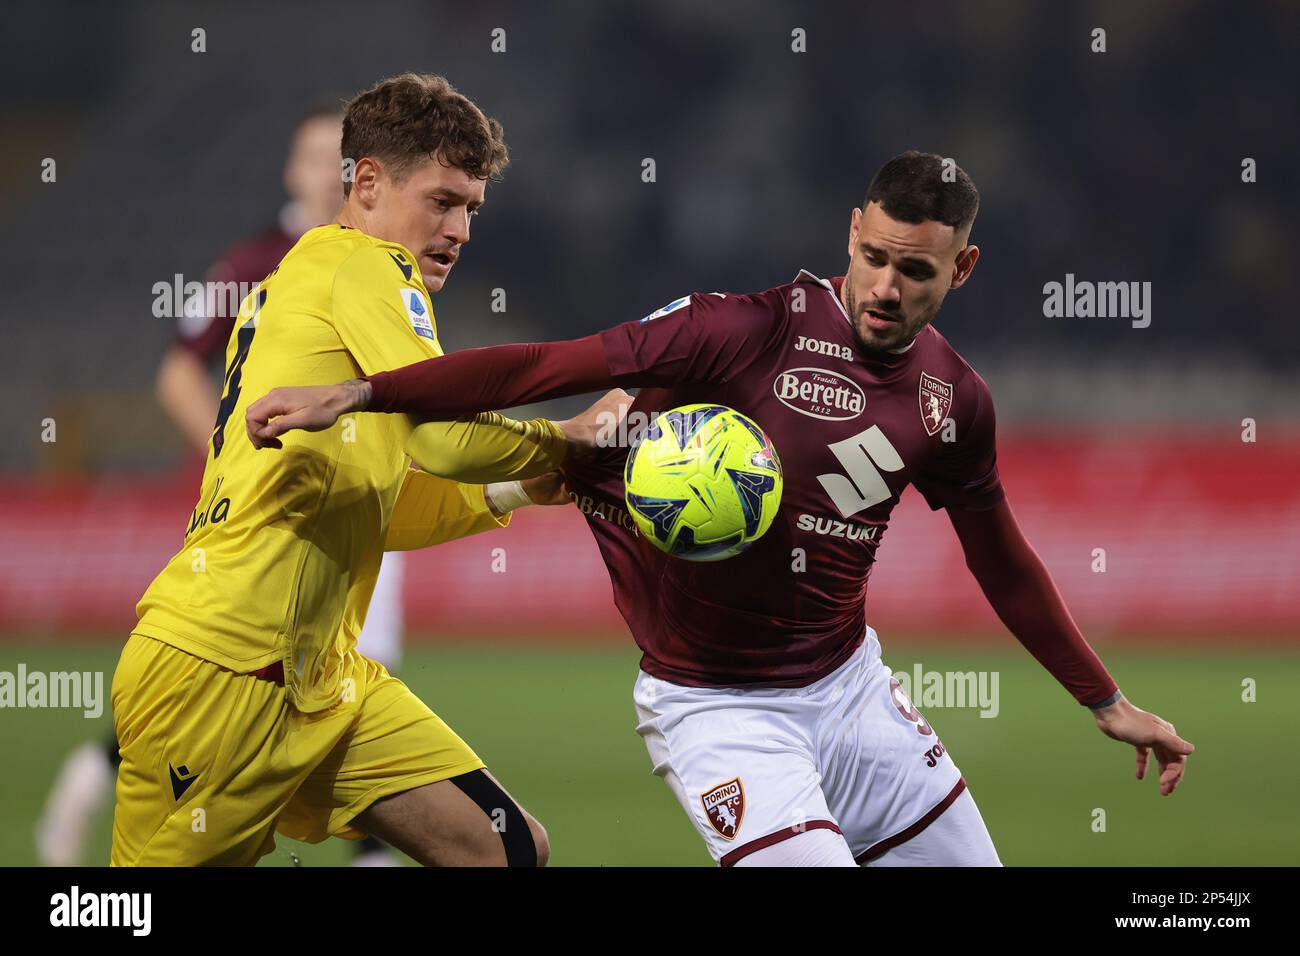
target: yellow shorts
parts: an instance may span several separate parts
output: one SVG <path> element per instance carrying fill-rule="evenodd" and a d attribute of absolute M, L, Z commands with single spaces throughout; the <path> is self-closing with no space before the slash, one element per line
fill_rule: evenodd
<path fill-rule="evenodd" d="M 235 673 L 156 640 L 133 633 L 124 648 L 112 684 L 112 705 L 122 761 L 118 772 L 111 858 L 113 866 L 252 865 L 275 847 L 274 832 L 313 844 L 333 835 L 356 840 L 365 834 L 349 825 L 354 818 L 378 799 L 484 767 L 473 750 L 404 685 L 380 664 L 351 651 L 344 672 L 354 680 L 352 698 L 319 713 L 305 714 L 288 704 L 284 687 L 270 680 Z"/>

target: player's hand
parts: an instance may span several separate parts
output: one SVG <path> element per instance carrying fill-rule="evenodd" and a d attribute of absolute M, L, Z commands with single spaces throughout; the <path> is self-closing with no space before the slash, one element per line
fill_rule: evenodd
<path fill-rule="evenodd" d="M 1171 795 L 1182 780 L 1186 768 L 1187 756 L 1195 751 L 1194 745 L 1178 736 L 1173 725 L 1154 714 L 1141 710 L 1126 699 L 1122 698 L 1115 703 L 1094 712 L 1099 729 L 1110 738 L 1131 744 L 1136 748 L 1136 778 L 1144 780 L 1151 751 L 1155 753 L 1160 773 L 1159 778 L 1161 796 Z"/>
<path fill-rule="evenodd" d="M 586 410 L 574 418 L 555 423 L 563 430 L 568 441 L 570 455 L 585 457 L 598 448 L 607 447 L 617 443 L 621 424 L 634 398 L 620 387 L 611 390 Z"/>
<path fill-rule="evenodd" d="M 308 386 L 276 388 L 250 405 L 246 413 L 246 426 L 249 437 L 255 448 L 281 448 L 278 436 L 292 430 L 320 431 L 332 426 L 339 417 L 349 412 L 365 410 L 369 403 L 372 391 L 369 383 L 358 379 L 331 386 Z"/>
<path fill-rule="evenodd" d="M 570 504 L 572 500 L 564 483 L 563 476 L 558 470 L 530 479 L 526 479 L 521 482 L 524 490 L 535 505 L 561 505 Z"/>

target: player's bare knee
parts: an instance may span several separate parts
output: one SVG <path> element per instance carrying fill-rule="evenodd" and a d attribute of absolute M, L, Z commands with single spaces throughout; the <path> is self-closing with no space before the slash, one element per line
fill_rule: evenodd
<path fill-rule="evenodd" d="M 547 832 L 541 823 L 532 815 L 525 812 L 525 816 L 536 851 L 536 866 L 541 867 L 546 866 L 549 860 L 550 846 Z"/>
<path fill-rule="evenodd" d="M 470 851 L 476 859 L 475 865 L 520 867 L 545 866 L 549 859 L 549 837 L 543 825 L 511 800 L 506 807 L 495 807 L 491 813 L 487 813 L 486 827 L 473 841 Z"/>
<path fill-rule="evenodd" d="M 492 855 L 498 857 L 503 849 L 506 866 L 525 867 L 543 865 L 549 854 L 549 844 L 543 827 L 530 815 L 526 813 L 483 768 L 451 778 L 451 782 L 487 816 L 490 826 L 483 835 L 489 833 L 497 840 Z"/>

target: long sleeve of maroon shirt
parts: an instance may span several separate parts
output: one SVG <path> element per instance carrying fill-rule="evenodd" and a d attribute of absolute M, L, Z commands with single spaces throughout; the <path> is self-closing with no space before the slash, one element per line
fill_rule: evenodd
<path fill-rule="evenodd" d="M 430 420 L 448 419 L 619 386 L 630 387 L 673 384 L 672 369 L 655 369 L 637 373 L 616 375 L 610 372 L 602 333 L 570 341 L 509 345 L 467 350 L 367 377 L 373 389 L 369 411 L 406 413 Z"/>
<path fill-rule="evenodd" d="M 467 350 L 367 377 L 373 389 L 369 411 L 411 414 L 424 419 L 447 419 L 615 387 L 662 387 L 711 381 L 765 343 L 749 329 L 728 327 L 720 316 L 706 335 L 699 335 L 685 322 L 671 334 L 644 338 L 637 322 L 629 322 L 583 338 L 559 342 L 518 344 Z M 1015 637 L 1081 704 L 1094 705 L 1114 698 L 1118 686 L 1074 623 L 1049 574 L 1009 513 L 996 535 L 975 536 L 964 542 L 967 560 L 992 607 L 1012 630 Z M 1006 568 L 1036 569 L 1020 575 L 1001 573 Z M 656 322 L 663 328 L 673 316 Z"/>

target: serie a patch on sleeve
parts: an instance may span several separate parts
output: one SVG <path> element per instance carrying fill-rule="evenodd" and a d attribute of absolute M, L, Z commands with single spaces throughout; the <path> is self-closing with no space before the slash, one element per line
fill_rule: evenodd
<path fill-rule="evenodd" d="M 400 291 L 406 312 L 416 335 L 432 340 L 435 339 L 430 310 L 421 293 L 417 290 L 405 288 Z"/>
<path fill-rule="evenodd" d="M 671 313 L 689 304 L 690 295 L 679 298 L 673 301 L 639 320 L 642 323 L 646 323 Z"/>

